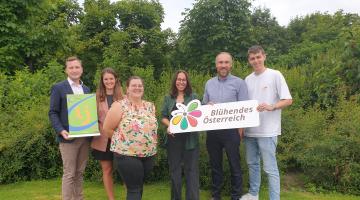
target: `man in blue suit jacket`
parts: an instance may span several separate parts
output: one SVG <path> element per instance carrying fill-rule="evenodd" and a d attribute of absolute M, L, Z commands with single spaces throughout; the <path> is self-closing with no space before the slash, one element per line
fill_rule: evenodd
<path fill-rule="evenodd" d="M 67 75 L 67 79 L 54 85 L 51 90 L 49 116 L 52 126 L 56 132 L 63 163 L 62 192 L 62 200 L 70 200 L 74 199 L 79 200 L 83 199 L 82 185 L 83 183 L 83 175 L 88 160 L 89 142 L 88 138 L 81 138 L 73 139 L 68 137 L 69 126 L 66 94 L 83 94 L 90 93 L 90 89 L 84 85 L 80 79 L 83 72 L 81 61 L 76 57 L 69 57 L 66 61 L 65 72 Z"/>

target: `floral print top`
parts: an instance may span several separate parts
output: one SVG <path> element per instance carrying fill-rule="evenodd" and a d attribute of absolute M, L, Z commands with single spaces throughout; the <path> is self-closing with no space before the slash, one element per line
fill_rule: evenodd
<path fill-rule="evenodd" d="M 137 110 L 133 109 L 130 101 L 126 98 L 118 102 L 122 105 L 121 106 L 122 117 L 120 122 L 112 137 L 110 150 L 121 155 L 131 156 L 138 157 L 147 157 L 155 155 L 157 151 L 157 130 L 158 124 L 155 115 L 155 107 L 153 103 L 145 101 L 142 102 L 143 106 Z"/>

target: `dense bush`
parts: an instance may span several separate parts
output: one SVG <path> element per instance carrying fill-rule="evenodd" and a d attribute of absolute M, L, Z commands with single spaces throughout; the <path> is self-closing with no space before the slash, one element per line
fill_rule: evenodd
<path fill-rule="evenodd" d="M 2 113 L 0 116 L 0 134 L 1 138 L 0 143 L 0 183 L 14 182 L 20 180 L 27 180 L 39 178 L 47 178 L 57 176 L 60 174 L 61 161 L 59 155 L 54 139 L 54 135 L 51 130 L 47 115 L 49 100 L 49 86 L 53 84 L 58 79 L 63 77 L 62 67 L 53 63 L 47 68 L 32 74 L 26 71 L 18 71 L 14 77 L 8 77 L 6 82 L 1 85 L 2 91 Z M 53 80 L 54 75 L 59 75 Z"/>
<path fill-rule="evenodd" d="M 341 101 L 334 111 L 334 117 L 331 122 L 327 124 L 326 130 L 314 140 L 313 140 L 307 144 L 308 147 L 303 149 L 303 156 L 298 159 L 305 173 L 310 179 L 314 183 L 321 188 L 336 190 L 348 193 L 353 193 L 360 194 L 358 190 L 360 187 L 360 136 L 360 105 L 355 101 Z"/>
<path fill-rule="evenodd" d="M 288 82 L 295 100 L 294 105 L 283 112 L 283 131 L 279 141 L 278 154 L 280 168 L 283 172 L 296 171 L 303 173 L 309 186 L 314 185 L 318 188 L 330 189 L 357 194 L 360 182 L 359 175 L 360 152 L 358 147 L 360 143 L 359 136 L 360 107 L 355 95 L 351 100 L 341 100 L 339 104 L 332 109 L 324 110 L 317 104 L 311 107 L 306 106 L 303 101 L 310 90 L 303 90 L 307 77 L 303 75 L 304 70 L 296 68 L 287 69 L 274 67 L 282 71 Z M 33 74 L 23 71 L 19 71 L 13 76 L 2 75 L 6 81 L 0 81 L 2 113 L 0 117 L 0 183 L 6 183 L 23 180 L 56 177 L 61 176 L 61 159 L 59 153 L 58 146 L 55 142 L 54 132 L 49 123 L 47 115 L 49 103 L 49 89 L 52 84 L 64 78 L 63 73 L 63 68 L 56 63 L 50 63 L 48 67 Z M 145 81 L 145 98 L 155 103 L 159 117 L 164 94 L 168 94 L 173 71 L 163 71 L 158 80 L 153 78 L 154 71 L 152 67 L 146 68 L 133 68 L 132 73 L 143 77 Z M 206 133 L 201 133 L 200 140 L 201 145 L 200 156 L 200 183 L 203 188 L 210 188 L 211 174 L 205 144 Z M 160 148 L 156 160 L 156 166 L 149 181 L 169 180 L 168 168 L 165 148 Z M 201 74 L 194 71 L 189 71 L 195 93 L 202 97 L 204 84 L 211 76 L 207 74 Z M 90 157 L 89 163 L 87 167 L 85 178 L 93 180 L 101 180 L 101 171 L 98 162 Z M 250 71 L 248 67 L 236 62 L 233 73 L 243 78 Z M 224 160 L 225 178 L 224 188 L 227 193 L 230 189 L 229 168 L 226 159 Z M 243 146 L 241 152 L 245 186 L 247 182 L 247 170 Z M 160 125 L 159 129 L 160 147 L 162 142 L 162 137 L 165 133 L 164 128 Z"/>
<path fill-rule="evenodd" d="M 168 92 L 172 75 L 177 68 L 188 69 L 194 90 L 202 98 L 205 83 L 215 72 L 213 60 L 218 51 L 230 51 L 236 59 L 231 73 L 243 78 L 251 72 L 251 68 L 246 64 L 246 49 L 253 44 L 259 43 L 265 47 L 270 68 L 278 69 L 284 74 L 294 99 L 293 105 L 283 111 L 283 128 L 278 147 L 279 166 L 283 172 L 296 171 L 305 175 L 308 188 L 337 190 L 356 194 L 360 193 L 359 111 L 360 93 L 360 15 L 340 12 L 334 14 L 316 13 L 293 19 L 287 27 L 280 27 L 268 9 L 249 10 L 251 3 L 245 0 L 230 1 L 226 3 L 216 0 L 199 1 L 192 10 L 187 10 L 178 36 L 170 30 L 161 30 L 160 25 L 164 13 L 160 3 L 156 1 L 119 1 L 115 3 L 108 1 L 85 1 L 83 9 L 73 0 L 55 1 L 48 0 L 28 1 L 8 0 L 0 3 L 0 35 L 0 183 L 42 178 L 57 177 L 61 175 L 61 161 L 53 130 L 48 120 L 49 92 L 51 85 L 65 78 L 62 67 L 57 62 L 72 54 L 76 54 L 83 60 L 84 70 L 83 81 L 94 90 L 102 67 L 112 67 L 118 71 L 123 82 L 132 74 L 142 76 L 145 81 L 145 98 L 155 103 L 159 117 L 163 98 Z M 204 142 L 207 135 L 201 133 L 200 182 L 203 187 L 208 188 L 210 184 L 210 170 Z M 156 159 L 156 165 L 150 181 L 169 180 L 166 153 L 161 147 Z M 86 179 L 101 180 L 101 172 L 98 162 L 90 158 L 85 175 Z M 217 4 L 222 8 L 231 8 L 229 13 L 219 8 L 216 13 L 228 20 L 222 20 L 207 10 Z M 225 174 L 225 190 L 229 191 L 229 172 L 226 160 L 224 160 Z M 242 164 L 244 171 L 244 183 L 246 183 L 247 173 L 242 146 Z M 161 145 L 164 128 L 160 125 L 159 132 Z M 55 59 L 46 66 L 43 64 Z"/>
<path fill-rule="evenodd" d="M 49 92 L 50 86 L 60 78 L 64 78 L 62 72 L 62 68 L 55 63 L 51 63 L 49 67 L 34 74 L 31 74 L 25 71 L 18 72 L 6 85 L 0 85 L 8 89 L 17 86 L 21 90 L 14 90 L 8 91 L 4 97 L 7 107 L 6 112 L 1 115 L 1 125 L 0 172 L 0 183 L 6 183 L 23 180 L 27 180 L 43 178 L 57 177 L 61 175 L 61 160 L 58 147 L 55 141 L 55 134 L 50 125 L 48 119 L 47 114 L 49 103 Z M 152 75 L 154 72 L 152 66 L 145 69 L 141 68 L 134 68 L 132 73 L 144 77 L 146 94 L 145 99 L 155 102 L 158 115 L 160 115 L 160 110 L 164 95 L 168 93 L 173 72 L 167 71 L 162 73 L 159 80 L 155 81 Z M 156 165 L 150 178 L 150 181 L 169 180 L 168 168 L 166 152 L 164 148 L 160 147 L 156 158 Z M 210 188 L 210 169 L 208 163 L 208 157 L 205 146 L 205 133 L 201 133 L 200 140 L 201 144 L 200 161 L 200 177 L 201 185 L 206 188 Z M 205 75 L 190 71 L 191 80 L 195 91 L 201 99 L 203 92 L 203 87 L 205 83 L 210 77 L 210 75 Z M 90 157 L 89 162 L 86 169 L 85 178 L 93 180 L 101 180 L 101 170 L 98 162 Z M 226 160 L 224 160 L 225 171 L 226 175 L 225 182 L 225 190 L 230 191 L 229 167 Z M 160 136 L 160 146 L 162 145 L 162 137 L 165 133 L 164 127 L 160 125 L 158 133 Z M 23 100 L 20 102 L 12 103 L 11 98 L 16 98 Z M 53 79 L 55 75 L 59 75 L 57 79 Z M 243 168 L 246 168 L 244 161 Z M 32 100 L 36 97 L 36 101 Z M 26 95 L 33 93 L 33 95 Z M 37 89 L 38 93 L 34 90 Z"/>
<path fill-rule="evenodd" d="M 28 180 L 42 178 L 47 178 L 59 176 L 61 171 L 61 161 L 57 147 L 54 139 L 54 135 L 50 128 L 48 121 L 47 116 L 39 113 L 46 113 L 48 109 L 44 101 L 44 105 L 37 105 L 26 111 L 19 111 L 11 116 L 6 116 L 7 123 L 11 125 L 6 131 L 1 133 L 1 137 L 5 134 L 12 133 L 11 138 L 3 141 L 7 144 L 2 143 L 2 147 L 0 151 L 0 183 L 7 183 L 22 180 Z M 7 128 L 2 125 L 2 128 Z"/>
<path fill-rule="evenodd" d="M 284 171 L 295 171 L 303 173 L 306 178 L 306 186 L 312 187 L 315 183 L 315 190 L 320 189 L 335 190 L 347 193 L 359 194 L 359 189 L 360 184 L 359 179 L 360 159 L 359 148 L 360 142 L 359 138 L 360 128 L 359 122 L 360 118 L 360 106 L 354 97 L 354 100 L 348 101 L 342 101 L 331 111 L 323 111 L 315 107 L 305 111 L 301 109 L 289 109 L 283 113 L 283 133 L 279 145 L 279 160 Z"/>
<path fill-rule="evenodd" d="M 315 141 L 317 142 L 326 129 L 327 123 L 327 119 L 326 113 L 315 108 L 305 111 L 300 108 L 285 110 L 282 117 L 282 134 L 280 137 L 278 149 L 278 159 L 281 164 L 281 167 L 284 171 L 285 169 L 292 170 L 301 170 L 301 163 L 298 161 L 305 156 L 303 152 L 308 148 L 311 143 Z"/>

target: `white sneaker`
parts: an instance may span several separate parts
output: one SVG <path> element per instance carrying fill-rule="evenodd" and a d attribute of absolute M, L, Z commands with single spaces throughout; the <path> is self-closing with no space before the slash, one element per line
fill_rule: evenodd
<path fill-rule="evenodd" d="M 251 193 L 248 193 L 244 195 L 238 200 L 258 200 L 259 198 L 257 194 L 256 196 L 249 194 Z"/>

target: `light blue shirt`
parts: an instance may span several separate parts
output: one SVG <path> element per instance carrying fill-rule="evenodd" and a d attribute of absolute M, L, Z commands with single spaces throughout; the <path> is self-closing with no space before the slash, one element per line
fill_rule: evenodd
<path fill-rule="evenodd" d="M 227 78 L 221 79 L 217 76 L 207 81 L 205 88 L 203 99 L 203 104 L 208 104 L 206 103 L 211 102 L 215 104 L 218 103 L 223 103 L 240 101 L 249 100 L 247 87 L 245 81 L 237 77 L 230 74 L 226 77 Z"/>

